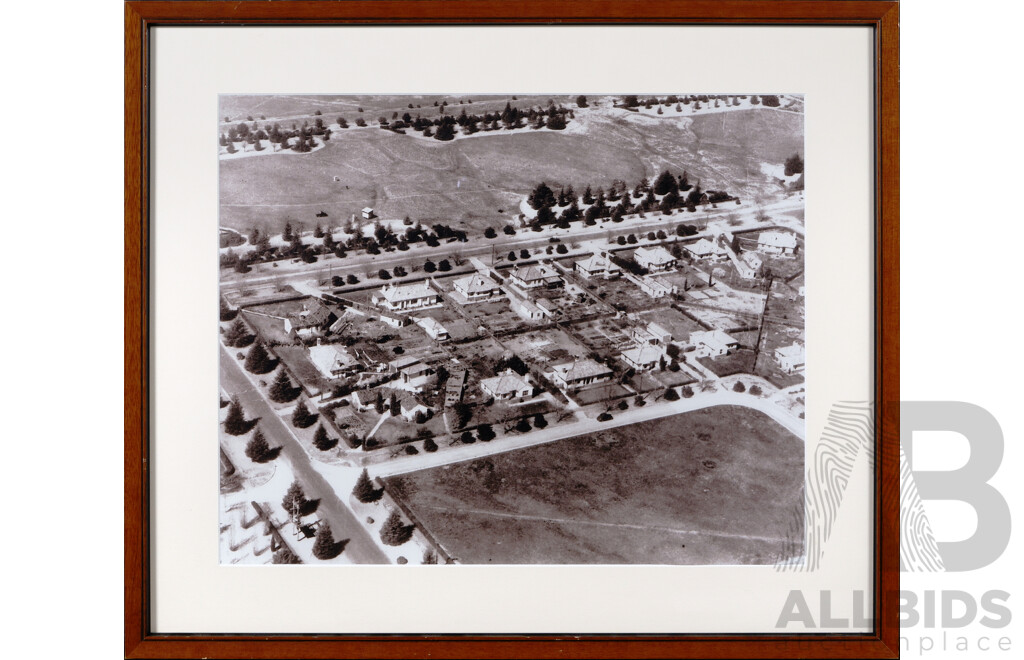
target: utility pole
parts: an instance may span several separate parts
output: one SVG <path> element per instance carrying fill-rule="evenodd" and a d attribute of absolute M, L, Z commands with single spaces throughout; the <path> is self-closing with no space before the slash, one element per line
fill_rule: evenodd
<path fill-rule="evenodd" d="M 756 343 L 754 349 L 754 361 L 753 370 L 756 371 L 757 361 L 759 357 L 761 342 L 765 325 L 765 321 L 769 304 L 774 276 L 770 274 L 767 279 L 767 288 L 765 302 L 759 320 L 759 331 Z"/>

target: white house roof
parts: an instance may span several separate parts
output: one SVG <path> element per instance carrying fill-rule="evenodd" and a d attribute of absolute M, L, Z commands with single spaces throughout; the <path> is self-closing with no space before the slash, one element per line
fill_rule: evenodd
<path fill-rule="evenodd" d="M 364 207 L 362 210 L 363 213 L 371 213 L 373 212 L 373 208 L 371 207 Z"/>
<path fill-rule="evenodd" d="M 591 359 L 585 359 L 572 362 L 554 365 L 553 368 L 565 381 L 570 381 L 588 377 L 593 377 L 612 373 L 611 369 Z"/>
<path fill-rule="evenodd" d="M 475 273 L 471 275 L 454 281 L 456 288 L 468 294 L 489 292 L 498 288 L 497 284 L 479 273 Z"/>
<path fill-rule="evenodd" d="M 338 369 L 343 369 L 357 364 L 357 362 L 343 347 L 332 345 L 316 345 L 308 348 L 311 363 L 312 362 L 323 374 L 329 374 Z"/>
<path fill-rule="evenodd" d="M 790 358 L 796 360 L 803 360 L 805 353 L 805 347 L 799 344 L 793 344 L 789 346 L 779 347 L 775 349 L 775 354 L 781 358 Z"/>
<path fill-rule="evenodd" d="M 435 319 L 431 317 L 423 317 L 415 319 L 416 324 L 423 328 L 425 330 L 436 335 L 439 334 L 446 334 L 447 330 L 444 325 L 443 325 Z"/>
<path fill-rule="evenodd" d="M 793 234 L 780 232 L 767 232 L 761 234 L 758 239 L 759 246 L 766 246 L 792 249 L 796 247 L 797 243 L 797 239 Z"/>
<path fill-rule="evenodd" d="M 391 303 L 409 300 L 416 300 L 429 297 L 433 297 L 437 295 L 427 280 L 415 283 L 398 285 L 392 284 L 386 285 L 381 288 L 380 293 L 384 299 Z"/>
<path fill-rule="evenodd" d="M 556 272 L 550 268 L 541 264 L 537 264 L 521 268 L 517 266 L 511 275 L 525 282 L 530 282 L 558 277 Z"/>
<path fill-rule="evenodd" d="M 662 352 L 657 348 L 651 345 L 647 344 L 629 350 L 623 351 L 621 355 L 629 363 L 641 365 L 656 362 L 662 357 Z"/>
<path fill-rule="evenodd" d="M 657 246 L 653 248 L 642 247 L 635 250 L 634 255 L 634 260 L 641 261 L 653 265 L 663 265 L 675 261 L 675 257 L 663 247 Z"/>
<path fill-rule="evenodd" d="M 702 238 L 695 243 L 686 246 L 686 249 L 692 253 L 699 256 L 704 256 L 724 253 L 724 248 L 705 238 Z"/>
<path fill-rule="evenodd" d="M 690 344 L 703 344 L 715 349 L 727 348 L 732 345 L 738 344 L 738 340 L 732 337 L 723 331 L 718 329 L 708 331 L 700 331 L 692 332 L 690 336 Z"/>
<path fill-rule="evenodd" d="M 576 266 L 588 272 L 600 272 L 606 270 L 619 270 L 618 266 L 614 264 L 607 258 L 596 253 L 585 259 L 576 262 Z"/>
<path fill-rule="evenodd" d="M 498 376 L 482 380 L 481 385 L 486 391 L 496 396 L 512 393 L 517 393 L 529 389 L 533 389 L 531 385 L 516 373 L 510 370 L 507 370 Z"/>

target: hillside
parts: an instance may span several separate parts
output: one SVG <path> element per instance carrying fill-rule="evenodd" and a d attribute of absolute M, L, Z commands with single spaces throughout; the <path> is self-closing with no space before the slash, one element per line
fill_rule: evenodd
<path fill-rule="evenodd" d="M 220 162 L 221 225 L 247 231 L 254 224 L 278 232 L 287 219 L 308 229 L 318 222 L 339 223 L 368 205 L 385 218 L 411 217 L 425 222 L 439 220 L 458 228 L 473 229 L 499 225 L 517 212 L 519 201 L 542 179 L 550 185 L 605 186 L 618 178 L 633 186 L 641 177 L 652 177 L 665 168 L 688 172 L 692 181 L 700 180 L 705 188 L 722 188 L 746 198 L 776 194 L 778 187 L 762 171 L 762 163 L 780 163 L 793 152 L 803 152 L 803 115 L 760 108 L 688 117 L 656 118 L 612 108 L 608 105 L 576 112 L 576 117 L 563 132 L 499 132 L 443 143 L 377 129 L 337 130 L 323 149 L 308 154 L 237 159 Z M 224 115 L 240 111 L 246 98 L 250 107 L 265 110 L 268 117 L 309 112 L 315 104 L 329 123 L 342 113 L 352 122 L 356 114 L 325 103 L 326 98 L 270 97 L 253 104 L 254 97 L 222 97 Z M 401 101 L 432 107 L 434 97 L 329 97 L 353 109 L 361 103 L 371 119 L 390 106 L 401 107 Z M 503 107 L 507 97 L 473 101 L 471 113 Z M 519 105 L 546 102 L 547 97 L 519 97 Z M 460 105 L 449 105 L 449 114 L 459 113 Z M 320 210 L 328 213 L 327 220 L 314 217 Z M 570 108 L 567 97 L 555 98 Z"/>

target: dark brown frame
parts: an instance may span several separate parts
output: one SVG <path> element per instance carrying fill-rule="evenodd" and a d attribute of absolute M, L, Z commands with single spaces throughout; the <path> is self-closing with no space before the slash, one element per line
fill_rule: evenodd
<path fill-rule="evenodd" d="M 898 504 L 899 354 L 899 82 L 898 3 L 894 0 L 588 0 L 351 0 L 343 1 L 216 2 L 139 1 L 125 3 L 125 492 L 125 656 L 129 658 L 327 658 L 334 657 L 419 658 L 423 657 L 722 658 L 771 657 L 898 658 L 899 520 Z M 149 566 L 149 295 L 150 283 L 149 200 L 149 28 L 157 25 L 358 24 L 517 24 L 691 24 L 861 25 L 873 27 L 875 54 L 875 378 L 875 455 L 874 592 L 874 631 L 868 634 L 678 635 L 261 635 L 153 634 L 150 629 L 151 588 Z"/>

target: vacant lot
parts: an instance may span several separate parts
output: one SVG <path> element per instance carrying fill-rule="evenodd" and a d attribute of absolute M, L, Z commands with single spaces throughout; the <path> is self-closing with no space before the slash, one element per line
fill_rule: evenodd
<path fill-rule="evenodd" d="M 767 564 L 802 550 L 804 444 L 762 414 L 736 407 L 720 407 L 564 440 L 545 445 L 388 479 L 386 488 L 407 503 L 422 524 L 464 563 Z"/>

